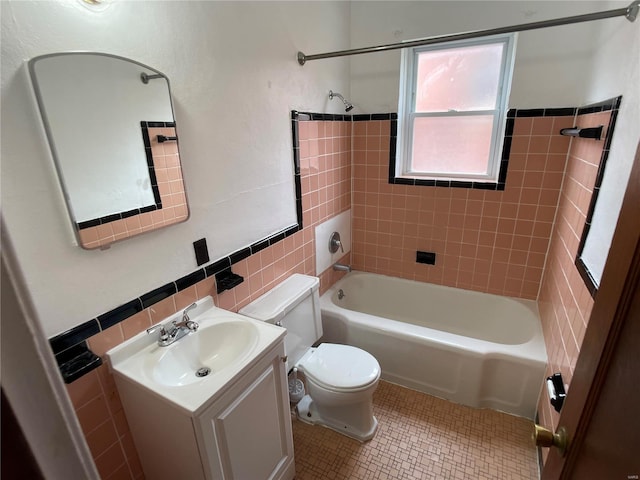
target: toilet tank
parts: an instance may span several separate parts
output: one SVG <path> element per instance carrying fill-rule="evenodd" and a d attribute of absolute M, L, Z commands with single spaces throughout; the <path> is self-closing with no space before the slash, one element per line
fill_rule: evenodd
<path fill-rule="evenodd" d="M 304 354 L 322 335 L 322 327 L 319 298 L 319 278 L 300 274 L 294 274 L 286 280 L 240 310 L 239 313 L 258 320 L 280 325 L 287 329 L 287 333 L 285 337 L 285 350 L 288 357 L 288 368 L 296 364 Z"/>

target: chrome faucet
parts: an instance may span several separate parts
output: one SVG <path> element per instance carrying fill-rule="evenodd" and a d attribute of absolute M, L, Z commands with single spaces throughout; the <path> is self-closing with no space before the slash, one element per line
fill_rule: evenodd
<path fill-rule="evenodd" d="M 350 265 L 346 265 L 338 263 L 335 263 L 333 266 L 333 270 L 351 272 L 351 270 L 352 270 Z"/>
<path fill-rule="evenodd" d="M 185 328 L 191 331 L 197 331 L 199 325 L 195 322 L 191 320 L 188 315 L 188 312 L 196 308 L 198 304 L 193 303 L 183 311 L 182 317 L 182 321 L 176 323 L 174 320 L 173 324 L 178 328 Z"/>
<path fill-rule="evenodd" d="M 147 329 L 147 334 L 150 334 L 160 329 L 160 334 L 157 345 L 165 347 L 172 344 L 189 333 L 197 331 L 199 327 L 199 324 L 191 320 L 187 313 L 197 307 L 196 303 L 194 303 L 186 308 L 183 312 L 181 321 L 174 320 L 167 326 L 160 324 L 154 326 Z"/>

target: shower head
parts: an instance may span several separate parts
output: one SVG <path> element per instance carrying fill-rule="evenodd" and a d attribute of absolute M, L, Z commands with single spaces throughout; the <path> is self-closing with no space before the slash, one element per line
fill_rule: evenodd
<path fill-rule="evenodd" d="M 346 100 L 340 93 L 337 93 L 330 90 L 329 95 L 329 99 L 333 99 L 335 97 L 340 98 L 344 104 L 345 106 L 345 112 L 347 112 L 351 111 L 354 107 L 351 103 Z"/>

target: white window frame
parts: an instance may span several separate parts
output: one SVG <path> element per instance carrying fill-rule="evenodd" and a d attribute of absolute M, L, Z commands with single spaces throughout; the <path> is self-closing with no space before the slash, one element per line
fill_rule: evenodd
<path fill-rule="evenodd" d="M 508 103 L 512 81 L 517 37 L 515 33 L 506 34 L 418 47 L 406 48 L 402 50 L 400 83 L 396 169 L 395 174 L 396 178 L 448 180 L 497 183 L 500 167 L 502 144 L 504 136 Z M 504 43 L 499 85 L 495 108 L 490 110 L 436 112 L 430 113 L 418 113 L 414 112 L 417 75 L 417 67 L 419 52 L 492 44 Z M 488 113 L 494 116 L 492 135 L 487 174 L 429 172 L 425 171 L 415 171 L 411 169 L 413 129 L 415 117 L 450 117 L 472 115 L 487 115 Z"/>

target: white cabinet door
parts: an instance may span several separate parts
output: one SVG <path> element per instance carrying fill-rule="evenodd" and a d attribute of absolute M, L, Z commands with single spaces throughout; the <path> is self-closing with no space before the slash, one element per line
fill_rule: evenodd
<path fill-rule="evenodd" d="M 205 462 L 210 464 L 213 479 L 236 480 L 259 480 L 292 478 L 294 473 L 292 436 L 286 377 L 283 360 L 284 350 L 282 344 L 252 369 L 245 378 L 227 392 L 196 420 L 196 427 L 200 437 Z"/>

